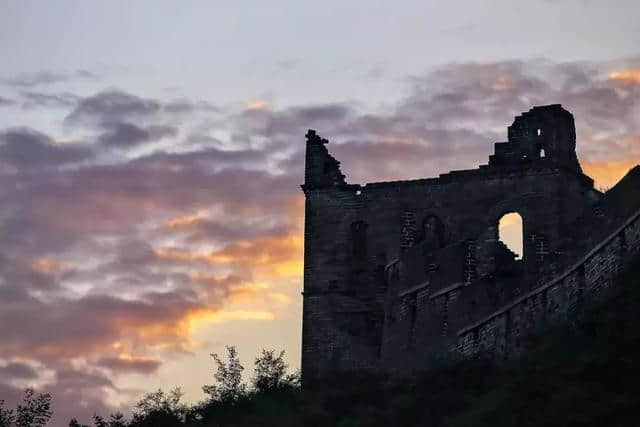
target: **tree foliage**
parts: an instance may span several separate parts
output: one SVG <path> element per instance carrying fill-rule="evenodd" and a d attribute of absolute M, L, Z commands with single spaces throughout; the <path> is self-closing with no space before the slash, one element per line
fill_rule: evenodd
<path fill-rule="evenodd" d="M 14 426 L 15 414 L 13 409 L 8 409 L 4 407 L 5 401 L 0 398 L 0 427 L 10 427 Z"/>
<path fill-rule="evenodd" d="M 45 426 L 50 419 L 53 413 L 51 409 L 51 402 L 52 398 L 50 394 L 46 393 L 36 393 L 33 388 L 27 388 L 22 402 L 18 404 L 15 409 L 4 409 L 4 400 L 0 400 L 0 427 L 40 427 Z"/>
<path fill-rule="evenodd" d="M 288 386 L 293 386 L 299 383 L 299 374 L 287 374 L 288 366 L 284 360 L 285 350 L 281 351 L 276 357 L 274 350 L 267 350 L 263 349 L 260 356 L 255 359 L 254 366 L 254 375 L 252 379 L 252 385 L 255 391 L 260 392 L 264 392 Z"/>
<path fill-rule="evenodd" d="M 203 391 L 210 396 L 210 399 L 216 401 L 235 401 L 245 395 L 246 391 L 246 386 L 243 382 L 242 377 L 242 373 L 244 369 L 239 359 L 235 346 L 227 346 L 227 362 L 223 361 L 215 352 L 211 354 L 217 366 L 214 375 L 217 384 L 213 385 L 207 385 L 203 386 Z"/>
<path fill-rule="evenodd" d="M 126 422 L 125 418 L 123 414 L 118 412 L 109 416 L 109 420 L 106 420 L 101 417 L 102 416 L 96 415 L 93 416 L 95 427 L 126 427 Z"/>
<path fill-rule="evenodd" d="M 185 404 L 181 402 L 183 394 L 180 388 L 176 388 L 166 393 L 160 389 L 154 392 L 146 394 L 136 405 L 136 409 L 133 416 L 133 419 L 130 425 L 136 427 L 161 425 L 166 426 L 176 426 L 181 425 L 186 420 L 188 408 Z M 121 427 L 108 425 L 108 427 Z"/>

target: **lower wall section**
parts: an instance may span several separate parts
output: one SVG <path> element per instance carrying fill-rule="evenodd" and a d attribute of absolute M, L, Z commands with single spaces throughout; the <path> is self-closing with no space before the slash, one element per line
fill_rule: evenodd
<path fill-rule="evenodd" d="M 376 366 L 379 356 L 380 338 L 379 333 L 381 329 L 382 315 L 368 304 L 352 297 L 337 292 L 331 293 L 327 292 L 314 295 L 305 294 L 304 301 L 302 356 L 304 375 L 308 377 L 318 376 L 336 371 L 372 368 Z"/>
<path fill-rule="evenodd" d="M 460 330 L 457 339 L 457 350 L 463 357 L 470 357 L 479 354 L 498 359 L 506 358 L 521 351 L 523 337 L 529 332 L 545 322 L 550 322 L 573 319 L 585 301 L 592 298 L 609 286 L 616 275 L 628 261 L 640 253 L 640 210 L 624 224 L 573 266 L 556 278 L 521 297 L 487 317 Z"/>

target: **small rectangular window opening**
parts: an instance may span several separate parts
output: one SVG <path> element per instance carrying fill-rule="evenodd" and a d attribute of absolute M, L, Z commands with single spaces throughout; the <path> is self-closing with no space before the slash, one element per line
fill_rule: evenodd
<path fill-rule="evenodd" d="M 542 135 L 542 131 L 539 127 L 537 130 L 537 136 L 541 136 Z"/>

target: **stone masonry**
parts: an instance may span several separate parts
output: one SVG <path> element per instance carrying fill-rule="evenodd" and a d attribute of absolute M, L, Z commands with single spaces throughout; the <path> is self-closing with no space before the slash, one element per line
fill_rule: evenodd
<path fill-rule="evenodd" d="M 369 368 L 401 372 L 413 369 L 425 369 L 449 358 L 481 354 L 500 359 L 519 353 L 524 335 L 543 321 L 571 317 L 586 297 L 603 289 L 631 256 L 640 251 L 640 221 L 636 206 L 625 201 L 623 184 L 605 194 L 593 188 L 593 180 L 583 174 L 575 152 L 576 138 L 573 116 L 559 104 L 535 107 L 517 117 L 508 130 L 508 141 L 497 143 L 488 163 L 471 170 L 452 171 L 435 178 L 356 185 L 347 183 L 338 163 L 327 151 L 328 142 L 310 129 L 307 135 L 305 181 L 302 187 L 306 197 L 302 353 L 302 374 L 306 378 L 337 371 Z M 497 238 L 500 217 L 515 211 L 522 217 L 523 255 L 520 260 Z M 639 184 L 625 179 L 625 187 Z"/>

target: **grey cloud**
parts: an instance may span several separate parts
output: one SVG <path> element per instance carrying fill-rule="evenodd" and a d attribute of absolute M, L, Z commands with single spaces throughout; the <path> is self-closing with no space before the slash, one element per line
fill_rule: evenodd
<path fill-rule="evenodd" d="M 80 69 L 76 71 L 76 74 L 77 76 L 89 79 L 98 79 L 99 77 L 99 75 L 93 72 L 84 69 Z"/>
<path fill-rule="evenodd" d="M 165 112 L 183 114 L 197 112 L 209 112 L 214 113 L 221 112 L 219 108 L 208 102 L 204 101 L 198 101 L 194 102 L 187 99 L 180 99 L 164 103 L 163 108 Z"/>
<path fill-rule="evenodd" d="M 72 389 L 102 387 L 115 388 L 112 380 L 98 373 L 89 373 L 71 368 L 61 368 L 56 371 L 56 382 L 60 388 L 74 388 Z"/>
<path fill-rule="evenodd" d="M 134 146 L 144 143 L 156 141 L 168 137 L 175 137 L 178 132 L 176 127 L 165 125 L 152 125 L 143 128 L 128 122 L 109 122 L 101 124 L 105 131 L 98 138 L 99 142 L 107 146 L 123 148 Z"/>
<path fill-rule="evenodd" d="M 210 148 L 223 148 L 225 145 L 225 143 L 219 139 L 206 134 L 200 133 L 192 133 L 185 138 L 184 143 L 185 146 L 193 147 L 194 146 L 200 146 Z M 248 140 L 245 139 L 240 143 L 245 146 Z M 234 142 L 234 135 L 231 136 L 231 141 Z"/>
<path fill-rule="evenodd" d="M 169 342 L 178 347 L 187 339 L 170 327 L 181 320 L 189 311 L 204 308 L 203 304 L 195 300 L 197 295 L 183 292 L 151 293 L 142 300 L 125 300 L 115 297 L 103 295 L 91 295 L 78 299 L 58 298 L 46 303 L 26 294 L 18 298 L 7 299 L 6 287 L 0 287 L 0 292 L 4 297 L 0 304 L 0 319 L 5 326 L 0 331 L 0 350 L 4 354 L 19 354 L 23 357 L 38 358 L 48 363 L 67 360 L 78 355 L 103 354 L 113 342 L 125 339 L 133 340 L 141 345 L 137 331 L 147 325 L 156 325 L 165 329 L 164 335 L 155 338 L 164 342 Z"/>
<path fill-rule="evenodd" d="M 54 94 L 29 91 L 21 91 L 20 94 L 24 100 L 22 107 L 27 109 L 34 108 L 69 108 L 75 106 L 79 98 L 78 96 L 67 92 Z"/>
<path fill-rule="evenodd" d="M 38 376 L 37 372 L 30 366 L 24 363 L 16 362 L 12 362 L 0 368 L 0 378 L 11 379 L 36 379 Z"/>
<path fill-rule="evenodd" d="M 277 67 L 285 71 L 289 71 L 293 70 L 297 67 L 299 66 L 300 62 L 298 59 L 281 59 L 276 62 Z"/>
<path fill-rule="evenodd" d="M 305 126 L 312 127 L 318 127 L 329 126 L 331 122 L 340 122 L 349 118 L 353 111 L 349 105 L 338 103 L 291 107 L 287 109 L 279 111 L 273 111 L 266 109 L 247 110 L 237 117 L 235 121 L 243 129 L 243 133 L 247 132 L 272 138 L 281 136 L 294 134 L 303 135 Z"/>
<path fill-rule="evenodd" d="M 35 289 L 43 291 L 53 291 L 57 289 L 58 285 L 57 279 L 54 275 L 41 272 L 29 265 L 27 261 L 8 257 L 0 252 L 0 268 L 2 268 L 2 279 L 9 283 L 19 283 L 24 284 L 25 288 Z"/>
<path fill-rule="evenodd" d="M 106 403 L 109 392 L 123 395 L 123 390 L 117 388 L 111 379 L 100 373 L 93 370 L 89 372 L 77 369 L 73 369 L 63 366 L 57 366 L 55 378 L 53 382 L 43 387 L 41 391 L 51 393 L 53 397 L 52 408 L 54 414 L 51 423 L 53 427 L 60 427 L 67 426 L 71 418 L 76 418 L 83 422 L 90 422 L 94 414 L 99 414 L 104 416 L 117 410 L 126 411 L 126 408 L 118 408 L 110 406 Z"/>
<path fill-rule="evenodd" d="M 372 67 L 366 72 L 365 77 L 372 80 L 378 80 L 382 79 L 385 75 L 385 71 L 386 71 L 384 66 L 380 64 L 377 65 Z"/>
<path fill-rule="evenodd" d="M 12 77 L 0 80 L 0 82 L 10 86 L 19 87 L 32 87 L 42 85 L 47 85 L 67 82 L 77 78 L 88 79 L 94 79 L 98 77 L 96 75 L 86 70 L 79 70 L 73 73 L 61 73 L 48 71 L 44 71 L 28 73 L 20 73 Z"/>
<path fill-rule="evenodd" d="M 115 122 L 150 116 L 160 111 L 161 105 L 159 101 L 153 99 L 143 98 L 115 89 L 103 91 L 91 96 L 81 99 L 75 109 L 65 118 L 65 122 L 70 123 L 91 123 L 98 124 L 106 122 Z"/>
<path fill-rule="evenodd" d="M 196 167 L 201 170 L 218 170 L 231 167 L 240 168 L 252 165 L 259 165 L 264 167 L 269 154 L 267 150 L 259 149 L 224 150 L 213 147 L 207 147 L 199 150 L 190 151 L 178 153 L 170 153 L 159 151 L 136 160 L 137 164 L 148 166 L 158 166 L 165 167 L 171 164 L 178 166 L 183 165 L 183 166 Z"/>
<path fill-rule="evenodd" d="M 201 243 L 214 241 L 227 244 L 237 240 L 255 238 L 256 236 L 265 237 L 285 236 L 292 231 L 293 225 L 290 223 L 266 224 L 260 223 L 251 223 L 247 224 L 241 219 L 232 223 L 210 220 L 204 220 L 195 222 L 192 226 L 187 229 L 188 233 L 187 242 L 194 243 Z"/>
<path fill-rule="evenodd" d="M 167 268 L 166 263 L 159 259 L 148 241 L 140 239 L 129 238 L 122 236 L 114 247 L 108 251 L 115 254 L 114 258 L 89 271 L 80 272 L 71 278 L 77 281 L 94 283 L 94 290 L 106 291 L 110 293 L 127 292 L 131 294 L 141 295 L 159 291 L 168 292 L 183 288 L 188 289 L 194 285 L 190 276 L 184 273 Z M 110 277 L 108 283 L 104 283 L 103 278 L 106 274 Z M 152 235 L 147 234 L 146 238 L 152 238 Z"/>
<path fill-rule="evenodd" d="M 209 113 L 219 113 L 221 109 L 206 101 L 193 101 L 185 98 L 164 102 L 156 99 L 140 97 L 117 89 L 108 89 L 78 100 L 76 107 L 65 117 L 65 123 L 71 125 L 101 126 L 105 123 L 121 123 L 159 118 L 164 112 L 173 117 L 180 117 L 202 112 Z"/>
<path fill-rule="evenodd" d="M 298 178 L 287 175 L 276 176 L 264 171 L 232 168 L 245 161 L 261 162 L 261 155 L 252 152 L 236 153 L 225 153 L 214 150 L 201 153 L 157 154 L 140 158 L 123 164 L 94 166 L 68 170 L 35 170 L 30 174 L 6 178 L 6 187 L 0 193 L 6 213 L 0 225 L 4 241 L 15 249 L 33 256 L 70 247 L 83 240 L 105 234 L 124 234 L 134 232 L 139 222 L 158 215 L 219 206 L 231 214 L 243 213 L 250 205 L 268 215 L 277 215 L 281 208 L 297 195 Z M 224 167 L 215 168 L 216 163 Z"/>
<path fill-rule="evenodd" d="M 0 107 L 4 107 L 9 106 L 16 104 L 16 101 L 12 99 L 0 96 Z"/>
<path fill-rule="evenodd" d="M 412 93 L 398 104 L 398 112 L 426 123 L 430 126 L 443 128 L 460 127 L 460 122 L 469 125 L 476 122 L 479 130 L 489 120 L 495 121 L 499 119 L 506 120 L 536 104 L 554 103 L 548 97 L 551 87 L 544 79 L 537 75 L 527 73 L 528 66 L 539 66 L 534 62 L 528 65 L 518 60 L 486 64 L 466 63 L 444 66 L 429 74 L 411 79 Z"/>
<path fill-rule="evenodd" d="M 107 270 L 131 271 L 139 267 L 142 267 L 154 262 L 156 259 L 152 246 L 146 241 L 138 239 L 126 239 L 118 242 L 117 247 L 113 250 L 117 251 L 117 257 L 113 263 L 110 263 Z"/>
<path fill-rule="evenodd" d="M 298 107 L 291 108 L 287 111 L 288 115 L 292 116 L 299 120 L 314 122 L 312 121 L 329 120 L 341 120 L 348 116 L 351 110 L 347 105 L 341 104 L 329 104 L 325 105 L 321 105 Z"/>
<path fill-rule="evenodd" d="M 32 168 L 52 166 L 56 166 L 81 161 L 92 157 L 92 152 L 87 148 L 74 145 L 56 144 L 49 136 L 29 128 L 11 128 L 4 131 L 0 132 L 0 163 L 9 164 L 17 168 Z"/>
<path fill-rule="evenodd" d="M 65 249 L 84 237 L 76 229 L 62 227 L 56 221 L 52 221 L 40 213 L 32 211 L 26 211 L 30 205 L 35 205 L 36 203 L 20 201 L 22 197 L 27 197 L 28 192 L 14 192 L 3 197 L 3 201 L 19 205 L 5 207 L 3 213 L 6 218 L 0 222 L 0 230 L 3 240 L 0 251 L 11 248 L 17 253 L 29 256 L 36 256 Z M 65 198 L 63 193 L 56 205 L 61 214 L 69 208 L 64 203 Z M 47 276 L 35 276 L 42 278 L 43 282 L 37 281 L 32 282 L 43 287 L 51 286 L 51 278 Z M 4 273 L 8 274 L 13 271 L 9 269 Z M 91 239 L 87 235 L 85 239 Z M 23 272 L 19 273 L 23 275 L 27 273 Z"/>
<path fill-rule="evenodd" d="M 343 170 L 347 175 L 349 182 L 370 182 L 400 179 L 413 179 L 434 176 L 452 169 L 475 168 L 479 163 L 484 162 L 490 153 L 492 139 L 485 135 L 467 130 L 450 131 L 425 129 L 417 133 L 413 141 L 396 141 L 392 139 L 381 142 L 366 140 L 348 140 L 343 143 L 334 145 L 331 150 L 344 165 Z"/>
<path fill-rule="evenodd" d="M 51 84 L 68 81 L 69 77 L 65 74 L 45 71 L 30 73 L 21 73 L 9 78 L 3 79 L 2 82 L 7 85 L 22 87 L 30 87 L 45 84 Z"/>

